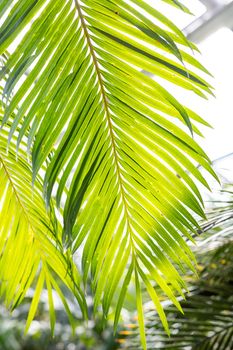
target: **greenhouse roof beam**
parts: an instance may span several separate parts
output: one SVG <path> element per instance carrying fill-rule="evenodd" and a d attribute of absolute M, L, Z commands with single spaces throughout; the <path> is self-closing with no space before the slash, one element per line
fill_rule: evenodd
<path fill-rule="evenodd" d="M 184 32 L 191 41 L 197 43 L 203 40 L 210 35 L 223 26 L 228 27 L 232 29 L 233 27 L 233 2 L 226 5 L 218 5 L 207 11 L 200 17 L 194 21 L 188 26 L 184 30 Z"/>

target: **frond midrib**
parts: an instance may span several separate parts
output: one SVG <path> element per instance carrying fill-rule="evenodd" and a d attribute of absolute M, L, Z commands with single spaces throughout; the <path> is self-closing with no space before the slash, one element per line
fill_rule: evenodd
<path fill-rule="evenodd" d="M 1 151 L 0 154 L 0 163 L 2 163 L 3 168 L 6 175 L 8 179 L 14 193 L 15 197 L 21 208 L 26 220 L 32 231 L 34 240 L 36 237 L 36 233 L 33 225 L 31 222 L 31 220 L 26 208 L 25 207 L 19 195 L 16 187 L 12 179 L 6 163 L 5 163 L 4 159 L 1 154 Z"/>
<path fill-rule="evenodd" d="M 78 13 L 84 34 L 90 53 L 96 73 L 100 88 L 102 99 L 104 109 L 107 120 L 107 124 L 109 128 L 110 139 L 113 151 L 113 155 L 118 181 L 121 196 L 123 204 L 125 211 L 127 226 L 129 230 L 132 246 L 134 246 L 133 240 L 131 235 L 132 231 L 130 221 L 129 209 L 128 206 L 125 193 L 123 181 L 120 169 L 119 161 L 119 157 L 117 152 L 116 145 L 111 117 L 108 104 L 108 99 L 106 94 L 103 80 L 97 57 L 94 48 L 92 44 L 91 39 L 82 11 L 82 9 L 79 3 L 79 0 L 74 0 L 76 9 Z"/>

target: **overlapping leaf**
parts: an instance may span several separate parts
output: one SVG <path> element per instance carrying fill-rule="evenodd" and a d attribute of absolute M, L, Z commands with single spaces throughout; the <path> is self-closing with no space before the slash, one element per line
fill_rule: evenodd
<path fill-rule="evenodd" d="M 172 305 L 165 306 L 170 326 L 171 335 L 169 339 L 160 325 L 158 316 L 153 310 L 147 307 L 145 314 L 145 320 L 148 349 L 175 349 L 210 350 L 214 349 L 225 350 L 231 349 L 233 345 L 233 306 L 232 302 L 233 248 L 232 240 L 224 239 L 224 231 L 219 231 L 219 235 L 223 234 L 222 238 L 224 243 L 220 247 L 213 249 L 211 240 L 205 244 L 205 251 L 201 252 L 199 259 L 200 279 L 196 280 L 189 279 L 191 294 L 181 304 L 185 315 L 180 315 Z M 139 335 L 140 331 L 135 323 L 131 323 L 119 333 L 119 341 L 122 345 L 118 348 L 134 350 L 141 348 Z"/>
<path fill-rule="evenodd" d="M 28 149 L 32 151 L 34 178 L 55 147 L 46 171 L 44 186 L 48 204 L 53 193 L 56 197 L 57 204 L 64 206 L 63 240 L 74 252 L 84 243 L 82 258 L 84 281 L 91 270 L 95 298 L 95 308 L 102 302 L 104 315 L 107 315 L 117 286 L 123 278 L 122 287 L 116 311 L 116 325 L 128 285 L 134 271 L 138 295 L 138 308 L 140 312 L 140 280 L 144 281 L 167 330 L 167 323 L 150 281 L 155 280 L 176 305 L 180 308 L 167 281 L 182 295 L 183 282 L 171 261 L 183 268 L 183 263 L 192 268 L 193 254 L 182 236 L 191 238 L 189 231 L 198 225 L 189 210 L 203 217 L 202 201 L 194 179 L 209 187 L 204 178 L 193 164 L 198 163 L 213 175 L 208 158 L 192 137 L 192 133 L 199 133 L 196 122 L 207 124 L 197 115 L 182 105 L 158 83 L 157 76 L 204 97 L 211 92 L 210 87 L 200 75 L 206 71 L 196 59 L 187 53 L 187 49 L 195 48 L 167 18 L 143 0 L 66 0 L 22 0 L 13 2 L 5 0 L 0 3 L 0 15 L 6 17 L 1 29 L 0 52 L 4 52 L 20 33 L 20 43 L 16 45 L 1 74 L 8 77 L 4 92 L 4 100 L 7 105 L 3 123 L 7 122 L 15 107 L 19 108 L 9 133 L 9 140 L 20 125 L 17 135 L 18 148 L 23 137 L 28 132 Z M 172 4 L 182 9 L 180 1 L 165 1 Z M 148 71 L 155 75 L 154 79 L 141 72 Z M 143 335 L 143 321 L 140 328 Z"/>
<path fill-rule="evenodd" d="M 199 279 L 192 278 L 189 273 L 185 278 L 188 282 L 190 291 L 186 301 L 182 301 L 181 305 L 185 315 L 180 315 L 171 303 L 165 302 L 170 326 L 171 337 L 168 338 L 159 322 L 158 314 L 148 306 L 144 305 L 146 330 L 148 349 L 175 349 L 180 350 L 184 349 L 209 350 L 215 349 L 226 350 L 231 349 L 233 345 L 233 313 L 232 294 L 233 272 L 233 251 L 232 208 L 232 184 L 228 184 L 221 193 L 220 200 L 218 192 L 213 195 L 209 204 L 209 208 L 207 215 L 208 220 L 201 225 L 200 236 L 195 250 L 197 254 L 199 274 Z M 140 331 L 132 319 L 133 322 L 119 332 L 119 337 L 118 342 L 122 344 L 119 348 L 132 350 L 141 348 L 139 335 Z"/>
<path fill-rule="evenodd" d="M 43 287 L 47 288 L 50 307 L 51 326 L 53 331 L 54 326 L 55 316 L 53 302 L 53 290 L 57 291 L 63 301 L 72 322 L 72 317 L 67 304 L 60 290 L 59 283 L 55 282 L 58 278 L 73 294 L 77 299 L 85 316 L 85 300 L 80 289 L 80 278 L 77 269 L 69 255 L 64 252 L 61 245 L 61 228 L 55 217 L 52 206 L 49 213 L 46 212 L 45 205 L 42 194 L 42 184 L 39 175 L 35 180 L 33 187 L 32 184 L 32 170 L 29 163 L 27 153 L 22 149 L 26 146 L 22 143 L 20 151 L 16 154 L 13 144 L 7 147 L 7 138 L 9 129 L 7 125 L 1 130 L 0 137 L 0 230 L 0 293 L 9 308 L 13 309 L 21 303 L 30 287 L 36 282 L 35 292 L 29 313 L 26 327 L 26 331 L 35 315 L 40 297 Z M 0 120 L 2 119 L 2 107 Z"/>
<path fill-rule="evenodd" d="M 210 286 L 207 282 L 203 282 L 202 287 L 193 291 L 187 301 L 181 303 L 184 312 L 184 316 L 179 315 L 176 309 L 170 305 L 165 307 L 169 322 L 171 335 L 169 339 L 160 326 L 158 317 L 152 310 L 145 312 L 145 320 L 147 339 L 147 343 L 148 349 L 183 350 L 187 349 L 198 350 L 208 350 L 217 349 L 222 350 L 231 349 L 233 344 L 233 323 L 232 321 L 233 313 L 230 284 L 225 283 Z M 121 331 L 119 341 L 122 345 L 118 348 L 134 350 L 143 349 L 140 345 L 139 331 L 135 324 L 129 324 L 128 328 Z"/>

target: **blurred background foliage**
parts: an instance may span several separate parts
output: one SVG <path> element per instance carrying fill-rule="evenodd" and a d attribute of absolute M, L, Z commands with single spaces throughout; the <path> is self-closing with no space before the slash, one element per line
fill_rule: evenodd
<path fill-rule="evenodd" d="M 12 314 L 8 313 L 4 306 L 0 306 L 0 349 L 3 350 L 84 350 L 88 349 L 105 350 L 116 349 L 118 344 L 114 342 L 114 337 L 110 328 L 103 330 L 98 327 L 98 319 L 94 320 L 90 320 L 86 323 L 82 320 L 81 316 L 76 318 L 76 327 L 73 333 L 63 305 L 59 302 L 59 298 L 55 298 L 55 306 L 57 318 L 54 335 L 52 338 L 51 332 L 48 308 L 48 304 L 46 292 L 42 295 L 39 309 L 38 309 L 36 318 L 32 323 L 30 328 L 28 334 L 24 335 L 25 323 L 33 294 L 33 290 L 30 290 L 28 297 L 22 305 L 12 312 Z M 74 315 L 78 315 L 77 305 L 74 305 L 67 294 L 67 300 Z"/>

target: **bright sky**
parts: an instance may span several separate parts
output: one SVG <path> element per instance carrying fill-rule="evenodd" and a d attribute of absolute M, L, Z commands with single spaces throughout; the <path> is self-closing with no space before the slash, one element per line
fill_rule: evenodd
<path fill-rule="evenodd" d="M 205 139 L 197 139 L 201 144 L 211 159 L 213 160 L 229 153 L 233 152 L 233 90 L 232 86 L 233 78 L 233 70 L 232 66 L 233 58 L 233 31 L 227 28 L 222 28 L 210 36 L 198 45 L 202 55 L 197 57 L 213 75 L 214 79 L 209 82 L 214 86 L 216 98 L 211 98 L 207 101 L 195 97 L 190 94 L 182 93 L 182 97 L 178 91 L 177 96 L 183 98 L 190 107 L 197 112 L 212 125 L 214 129 L 203 128 Z M 182 3 L 188 7 L 195 16 L 189 16 L 176 9 L 171 9 L 171 7 L 158 1 L 158 7 L 166 11 L 164 13 L 175 22 L 180 29 L 184 28 L 189 24 L 197 17 L 201 16 L 206 10 L 205 6 L 198 0 L 182 0 Z M 223 3 L 228 3 L 233 0 L 222 0 Z M 155 0 L 147 0 L 152 3 Z"/>
<path fill-rule="evenodd" d="M 211 159 L 215 159 L 233 151 L 233 91 L 232 87 L 233 77 L 233 70 L 232 66 L 233 58 L 233 32 L 229 29 L 223 27 L 198 45 L 202 53 L 202 60 L 207 68 L 209 69 L 214 76 L 213 82 L 215 89 L 216 99 L 212 98 L 207 103 L 203 102 L 196 107 L 204 117 L 214 128 L 213 130 L 208 129 L 204 131 L 206 139 L 202 143 Z"/>

